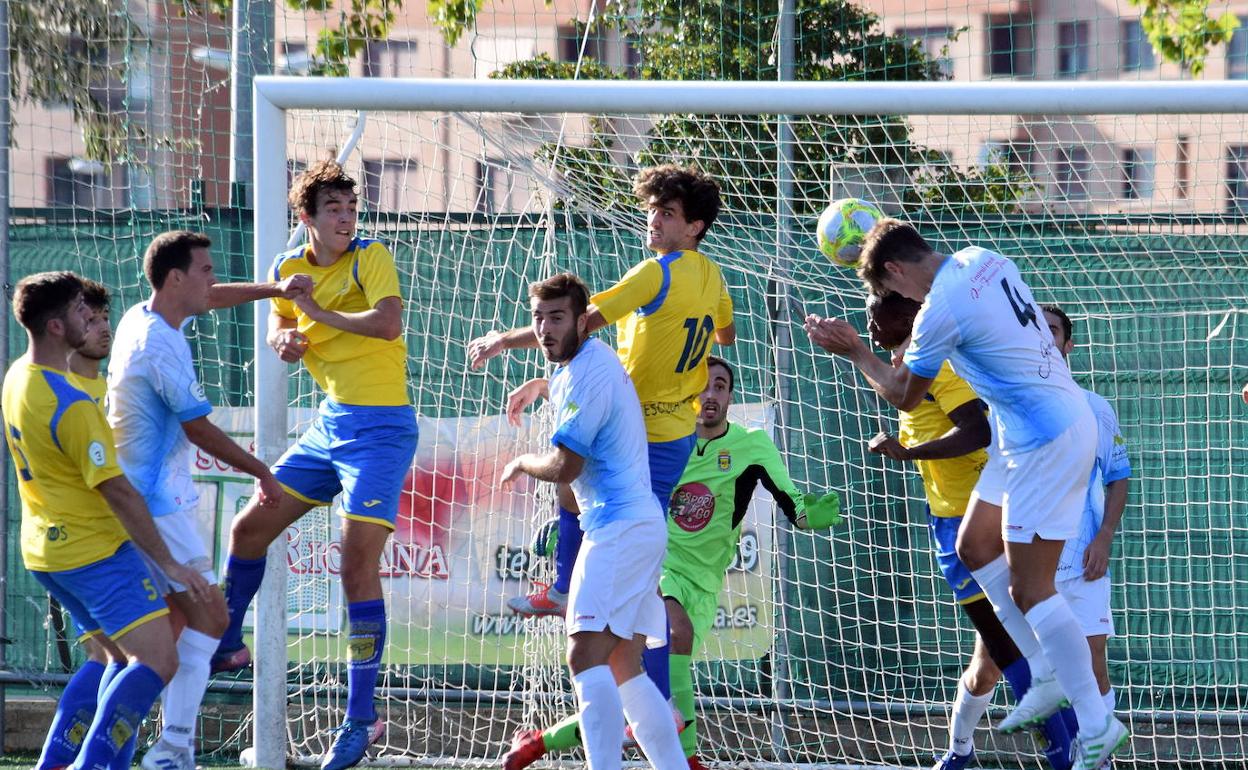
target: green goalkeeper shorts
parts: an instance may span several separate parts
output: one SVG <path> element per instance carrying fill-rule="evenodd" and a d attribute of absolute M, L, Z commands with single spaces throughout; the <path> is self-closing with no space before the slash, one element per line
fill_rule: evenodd
<path fill-rule="evenodd" d="M 698 652 L 706 635 L 713 626 L 718 610 L 718 591 L 710 592 L 697 585 L 691 580 L 675 573 L 664 571 L 660 579 L 660 592 L 665 599 L 670 598 L 679 602 L 689 616 L 693 630 L 693 653 Z"/>

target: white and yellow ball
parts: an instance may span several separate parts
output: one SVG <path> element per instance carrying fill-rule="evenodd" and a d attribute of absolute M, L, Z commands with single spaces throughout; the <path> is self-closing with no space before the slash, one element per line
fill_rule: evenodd
<path fill-rule="evenodd" d="M 821 214 L 818 221 L 817 237 L 819 250 L 834 263 L 846 267 L 854 267 L 857 263 L 863 241 L 867 233 L 884 215 L 875 205 L 857 198 L 846 198 L 832 202 Z"/>

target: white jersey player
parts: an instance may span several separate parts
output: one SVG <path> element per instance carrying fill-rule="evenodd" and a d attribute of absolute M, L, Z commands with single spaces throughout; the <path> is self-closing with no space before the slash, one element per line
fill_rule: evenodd
<path fill-rule="evenodd" d="M 195 371 L 191 350 L 182 330 L 189 319 L 214 307 L 225 307 L 264 298 L 304 292 L 307 276 L 277 284 L 216 284 L 209 239 L 201 234 L 175 230 L 157 235 L 145 254 L 144 271 L 154 291 L 149 300 L 129 308 L 119 323 L 108 371 L 108 420 L 115 434 L 119 464 L 148 505 L 158 529 L 175 560 L 216 583 L 211 557 L 197 530 L 194 512 L 198 497 L 191 476 L 193 445 L 257 478 L 262 496 L 277 499 L 281 489 L 265 465 L 240 447 L 207 419 L 212 410 Z M 152 563 L 148 563 L 164 595 L 186 617 L 187 626 L 177 641 L 179 669 L 162 694 L 162 729 L 160 741 L 143 757 L 143 768 L 166 770 L 194 769 L 193 743 L 195 719 L 209 678 L 209 662 L 229 618 L 221 591 L 213 590 L 208 601 L 190 601 L 184 585 L 169 578 Z"/>
<path fill-rule="evenodd" d="M 541 396 L 549 398 L 555 407 L 556 425 L 548 453 L 519 455 L 506 466 L 500 479 L 507 489 L 521 473 L 542 481 L 570 484 L 579 506 L 583 540 L 572 573 L 566 624 L 569 637 L 568 659 L 581 718 L 580 723 L 589 766 L 593 770 L 619 769 L 626 721 L 632 726 L 634 738 L 658 770 L 684 770 L 687 766 L 668 703 L 641 669 L 642 647 L 666 642 L 667 620 L 658 585 L 667 539 L 665 514 L 651 490 L 647 458 L 646 432 L 639 397 L 614 351 L 601 341 L 587 339 L 589 292 L 578 278 L 566 272 L 529 287 L 534 332 L 548 360 L 559 366 L 550 380 L 530 380 L 511 394 L 507 408 L 509 419 L 518 424 L 522 410 Z"/>
<path fill-rule="evenodd" d="M 998 444 L 980 478 L 959 538 L 958 551 L 1032 668 L 1032 686 L 1000 727 L 1009 732 L 1043 721 L 1068 697 L 1081 725 L 1074 766 L 1078 770 L 1095 770 L 1130 738 L 1125 726 L 1108 713 L 1097 689 L 1085 636 L 1054 583 L 1056 565 L 1065 541 L 1077 534 L 1093 460 L 1096 427 L 1090 408 L 1060 355 L 1030 291 L 1011 259 L 984 249 L 969 247 L 951 257 L 936 253 L 912 226 L 885 218 L 867 235 L 859 261 L 859 273 L 875 293 L 894 291 L 924 304 L 914 323 L 914 335 L 902 365 L 896 368 L 876 356 L 847 321 L 809 316 L 805 323 L 810 339 L 828 351 L 852 359 L 879 394 L 899 409 L 912 410 L 923 398 L 945 359 L 990 406 Z"/>

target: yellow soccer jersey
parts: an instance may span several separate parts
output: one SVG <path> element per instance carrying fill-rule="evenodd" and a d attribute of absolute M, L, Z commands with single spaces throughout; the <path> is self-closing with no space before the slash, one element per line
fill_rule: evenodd
<path fill-rule="evenodd" d="M 71 383 L 88 394 L 95 402 L 99 407 L 104 408 L 107 389 L 107 379 L 101 375 L 94 378 L 89 378 L 78 375 L 71 372 L 68 377 Z"/>
<path fill-rule="evenodd" d="M 716 330 L 727 326 L 732 320 L 733 305 L 717 265 L 698 251 L 684 250 L 648 259 L 631 268 L 616 285 L 592 297 L 592 301 L 608 323 L 617 323 L 617 349 L 621 362 L 633 381 L 642 405 L 650 443 L 682 439 L 694 432 L 697 412 L 695 400 L 707 383 L 706 354 L 710 351 Z"/>
<path fill-rule="evenodd" d="M 297 320 L 297 329 L 308 337 L 309 347 L 302 360 L 313 378 L 330 399 L 345 405 L 374 406 L 403 406 L 409 404 L 406 371 L 406 345 L 402 337 L 390 341 L 356 334 L 313 322 L 290 300 L 272 299 L 274 312 L 282 317 Z M 280 255 L 272 268 L 272 277 L 276 282 L 299 273 L 308 274 L 314 282 L 313 298 L 324 309 L 347 313 L 367 311 L 387 297 L 401 297 L 394 260 L 388 249 L 378 241 L 356 238 L 347 252 L 331 266 L 318 266 L 311 261 L 311 249 L 306 245 Z"/>
<path fill-rule="evenodd" d="M 62 571 L 78 568 L 111 556 L 128 539 L 123 527 L 96 488 L 100 483 L 123 474 L 116 461 L 113 436 L 101 410 L 89 394 L 71 384 L 69 373 L 34 364 L 25 355 L 13 363 L 3 383 L 2 400 L 6 438 L 15 467 L 22 506 L 20 546 L 27 569 L 42 571 Z"/>
<path fill-rule="evenodd" d="M 939 438 L 954 427 L 948 415 L 959 407 L 979 398 L 972 388 L 954 372 L 946 360 L 920 404 L 911 411 L 900 413 L 899 441 L 905 446 L 909 447 Z M 932 515 L 939 517 L 951 517 L 964 515 L 972 491 L 987 460 L 987 453 L 983 448 L 961 457 L 938 460 L 915 460 L 915 464 L 923 480 L 926 494 Z"/>

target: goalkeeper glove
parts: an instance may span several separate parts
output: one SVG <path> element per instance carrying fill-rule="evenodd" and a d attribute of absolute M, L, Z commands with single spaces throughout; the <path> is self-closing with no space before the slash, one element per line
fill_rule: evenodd
<path fill-rule="evenodd" d="M 549 558 L 553 558 L 556 551 L 559 533 L 559 518 L 550 519 L 541 525 L 535 534 L 531 549 L 535 556 Z"/>
<path fill-rule="evenodd" d="M 843 521 L 840 515 L 841 505 L 839 497 L 836 492 L 829 492 L 821 497 L 814 493 L 808 493 L 803 496 L 805 510 L 798 520 L 799 526 L 805 529 L 821 529 L 838 525 Z"/>

